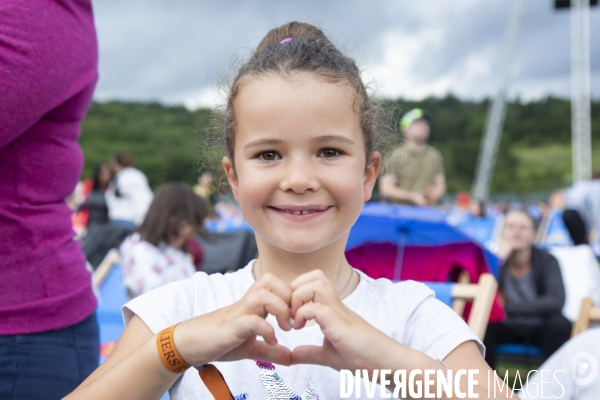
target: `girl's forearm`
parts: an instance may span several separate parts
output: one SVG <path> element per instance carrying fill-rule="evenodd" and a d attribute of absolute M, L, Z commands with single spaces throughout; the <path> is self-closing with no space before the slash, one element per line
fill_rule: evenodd
<path fill-rule="evenodd" d="M 181 374 L 176 374 L 168 370 L 162 362 L 158 353 L 156 342 L 156 336 L 152 336 L 136 349 L 92 381 L 86 381 L 72 393 L 63 399 L 68 400 L 84 399 L 88 400 L 101 399 L 126 399 L 131 400 L 160 399 Z"/>
<path fill-rule="evenodd" d="M 413 399 L 410 395 L 411 391 L 409 387 L 410 381 L 409 376 L 412 371 L 421 370 L 421 374 L 416 374 L 412 382 L 412 393 L 419 393 L 419 386 L 422 398 L 424 397 L 426 384 L 425 375 L 425 370 L 434 371 L 428 379 L 428 392 L 437 394 L 438 386 L 436 377 L 439 372 L 446 377 L 448 371 L 443 363 L 434 359 L 419 351 L 410 348 L 398 343 L 394 350 L 388 353 L 394 358 L 389 364 L 393 375 L 389 377 L 390 384 L 385 386 L 394 394 L 396 390 L 396 386 L 393 377 L 395 371 L 406 371 L 402 379 L 406 387 L 406 399 Z M 469 398 L 468 393 L 470 392 L 477 396 L 472 398 L 485 399 L 508 399 L 498 390 L 495 395 L 487 389 L 481 385 L 481 373 L 478 377 L 478 384 L 469 387 L 469 382 L 465 374 L 460 379 L 460 383 L 458 388 L 454 387 L 456 371 L 453 371 L 452 378 L 452 396 L 448 398 L 443 390 L 441 399 L 456 399 L 457 389 L 467 396 L 462 398 Z M 398 390 L 397 396 L 392 397 L 401 397 L 402 391 Z M 371 377 L 374 371 L 369 371 Z"/>

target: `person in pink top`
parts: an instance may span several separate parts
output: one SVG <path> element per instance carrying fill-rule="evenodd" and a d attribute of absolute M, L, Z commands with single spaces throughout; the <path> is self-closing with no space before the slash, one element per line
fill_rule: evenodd
<path fill-rule="evenodd" d="M 99 354 L 98 327 L 95 315 L 96 300 L 91 287 L 91 278 L 79 243 L 75 241 L 70 215 L 65 198 L 73 192 L 82 170 L 83 156 L 77 141 L 80 134 L 80 124 L 90 104 L 97 79 L 97 42 L 93 18 L 91 0 L 1 0 L 0 5 L 0 399 L 57 399 L 69 393 L 97 367 Z"/>

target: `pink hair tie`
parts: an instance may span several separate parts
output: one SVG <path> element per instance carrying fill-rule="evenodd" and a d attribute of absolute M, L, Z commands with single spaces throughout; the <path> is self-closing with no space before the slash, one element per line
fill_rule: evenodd
<path fill-rule="evenodd" d="M 283 39 L 280 41 L 280 44 L 288 43 L 292 41 L 293 39 L 292 37 L 288 37 Z"/>

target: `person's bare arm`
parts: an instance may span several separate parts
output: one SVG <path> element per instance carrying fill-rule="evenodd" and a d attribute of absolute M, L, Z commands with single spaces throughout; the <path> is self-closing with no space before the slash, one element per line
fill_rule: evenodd
<path fill-rule="evenodd" d="M 433 184 L 425 191 L 425 197 L 430 205 L 434 205 L 439 203 L 439 202 L 446 192 L 446 182 L 445 177 L 443 173 L 439 173 L 434 177 Z"/>
<path fill-rule="evenodd" d="M 380 192 L 382 195 L 398 201 L 406 201 L 418 205 L 422 206 L 427 205 L 427 201 L 421 193 L 409 191 L 398 187 L 397 182 L 395 177 L 391 175 L 385 175 L 380 178 Z"/>
<path fill-rule="evenodd" d="M 142 320 L 138 316 L 134 316 L 127 326 L 117 345 L 109 358 L 94 371 L 76 390 L 65 398 L 69 400 L 84 399 L 159 399 L 173 384 L 180 375 L 167 370 L 161 360 L 156 347 L 155 336 Z"/>
<path fill-rule="evenodd" d="M 444 360 L 445 364 L 454 371 L 461 369 L 472 370 L 474 369 L 479 371 L 474 377 L 478 382 L 473 393 L 479 394 L 479 399 L 509 399 L 517 397 L 507 385 L 505 386 L 503 381 L 495 379 L 495 373 L 486 362 L 479 351 L 478 347 L 474 341 L 467 341 L 456 347 Z M 467 382 L 464 378 L 461 382 L 461 391 L 466 392 L 467 386 Z"/>
<path fill-rule="evenodd" d="M 242 299 L 233 304 L 214 311 L 191 318 L 178 324 L 173 334 L 173 344 L 181 356 L 189 365 L 196 366 L 215 361 L 234 361 L 244 359 L 263 360 L 282 365 L 291 365 L 291 350 L 278 344 L 273 327 L 263 318 L 264 314 L 276 315 L 279 326 L 288 332 L 291 328 L 290 321 L 289 300 L 292 289 L 273 275 L 265 274 L 260 280 L 254 283 Z M 89 400 L 100 399 L 159 399 L 181 375 L 173 373 L 165 367 L 159 355 L 156 343 L 156 337 L 139 317 L 134 316 L 127 326 L 113 353 L 105 363 L 101 366 L 71 394 L 64 399 L 70 400 L 83 399 Z M 264 340 L 256 340 L 259 335 Z"/>
<path fill-rule="evenodd" d="M 504 387 L 504 381 L 495 379 L 494 372 L 485 361 L 481 355 L 477 346 L 474 341 L 468 341 L 459 345 L 449 354 L 445 357 L 443 361 L 449 369 L 453 371 L 452 377 L 454 382 L 454 376 L 458 370 L 478 370 L 474 377 L 477 382 L 472 391 L 479 399 L 505 399 L 517 398 L 507 386 Z M 403 357 L 398 357 L 398 364 L 391 370 L 406 370 L 407 372 L 415 369 L 426 370 L 439 370 L 445 375 L 446 371 L 443 365 L 425 354 L 413 349 L 405 347 Z M 463 374 L 458 390 L 466 395 L 460 398 L 475 398 L 468 395 L 469 388 L 467 379 Z M 447 397 L 444 391 L 441 399 L 447 400 L 459 398 L 454 396 L 457 392 L 453 385 L 452 392 L 453 396 Z M 392 382 L 386 387 L 393 393 L 395 389 L 394 383 Z M 435 385 L 429 389 L 429 393 L 437 393 L 437 387 Z M 413 397 L 407 396 L 410 400 Z M 424 384 L 422 379 L 420 384 Z M 422 378 L 422 374 L 418 377 Z"/>

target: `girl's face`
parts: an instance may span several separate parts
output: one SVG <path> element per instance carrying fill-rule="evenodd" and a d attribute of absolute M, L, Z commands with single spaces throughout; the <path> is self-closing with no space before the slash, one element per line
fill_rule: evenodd
<path fill-rule="evenodd" d="M 381 156 L 377 152 L 373 154 L 373 162 L 366 166 L 366 160 L 363 135 L 358 116 L 353 108 L 354 93 L 347 85 L 330 83 L 311 73 L 295 73 L 291 77 L 267 76 L 255 78 L 244 84 L 235 101 L 234 108 L 236 119 L 235 156 L 235 171 L 230 160 L 226 156 L 223 162 L 235 199 L 239 203 L 244 216 L 259 238 L 282 250 L 295 253 L 312 252 L 341 241 L 345 244 L 350 229 L 358 217 L 364 202 L 370 198 L 378 173 Z"/>

